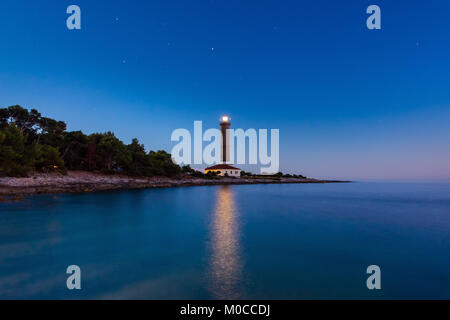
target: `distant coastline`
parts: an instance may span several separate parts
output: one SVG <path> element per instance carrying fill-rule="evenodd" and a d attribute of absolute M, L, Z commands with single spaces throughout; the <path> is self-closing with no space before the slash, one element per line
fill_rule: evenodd
<path fill-rule="evenodd" d="M 163 177 L 131 177 L 123 175 L 108 175 L 83 171 L 70 171 L 65 175 L 54 173 L 35 173 L 23 178 L 0 178 L 0 201 L 19 200 L 25 195 L 44 194 L 85 193 L 89 193 L 105 191 L 154 188 L 180 187 L 187 186 L 231 185 L 256 184 L 275 184 L 298 183 L 336 183 L 349 182 L 351 181 L 327 180 L 322 180 L 306 178 L 271 178 L 250 177 L 236 178 L 218 177 L 214 179 L 209 179 L 184 176 L 175 178 Z"/>

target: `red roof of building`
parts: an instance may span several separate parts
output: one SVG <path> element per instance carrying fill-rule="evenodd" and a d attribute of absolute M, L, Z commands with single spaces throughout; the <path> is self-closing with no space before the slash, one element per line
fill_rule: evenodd
<path fill-rule="evenodd" d="M 219 164 L 211 167 L 209 167 L 204 170 L 218 170 L 222 169 L 235 170 L 240 170 L 240 169 L 227 164 Z"/>

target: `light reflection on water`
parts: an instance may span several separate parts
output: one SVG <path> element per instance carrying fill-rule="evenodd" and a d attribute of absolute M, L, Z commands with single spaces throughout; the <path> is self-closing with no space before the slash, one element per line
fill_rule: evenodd
<path fill-rule="evenodd" d="M 210 274 L 210 289 L 213 296 L 219 299 L 235 299 L 242 298 L 241 286 L 242 280 L 242 262 L 240 238 L 240 227 L 238 221 L 238 213 L 236 206 L 233 189 L 228 186 L 222 186 L 217 189 L 214 212 L 211 224 L 210 267 L 208 271 Z"/>
<path fill-rule="evenodd" d="M 94 194 L 26 197 L 22 202 L 0 203 L 0 299 L 191 299 L 196 300 L 217 298 L 230 299 L 448 299 L 450 295 L 450 210 L 450 184 L 353 183 L 347 184 L 221 186 L 140 190 Z M 366 288 L 367 265 L 380 264 L 382 271 L 382 290 L 374 292 Z M 78 264 L 82 270 L 82 290 L 76 292 L 66 289 L 67 265 Z"/>

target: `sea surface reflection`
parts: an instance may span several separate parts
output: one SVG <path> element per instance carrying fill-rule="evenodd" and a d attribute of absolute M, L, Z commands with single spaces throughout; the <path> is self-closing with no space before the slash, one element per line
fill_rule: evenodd
<path fill-rule="evenodd" d="M 450 184 L 444 183 L 350 183 L 336 184 L 211 186 L 186 188 L 171 188 L 72 195 L 45 195 L 26 197 L 23 202 L 0 203 L 0 299 L 236 299 L 450 299 Z M 382 290 L 367 290 L 367 267 L 373 264 L 380 265 L 382 274 Z M 67 266 L 76 264 L 82 269 L 82 290 L 67 290 Z"/>
<path fill-rule="evenodd" d="M 210 289 L 214 297 L 220 299 L 235 299 L 242 298 L 242 260 L 240 238 L 240 227 L 238 223 L 238 218 L 239 212 L 237 211 L 233 189 L 228 186 L 222 186 L 217 189 L 216 196 L 216 200 L 213 218 L 211 222 L 211 245 L 210 270 Z"/>

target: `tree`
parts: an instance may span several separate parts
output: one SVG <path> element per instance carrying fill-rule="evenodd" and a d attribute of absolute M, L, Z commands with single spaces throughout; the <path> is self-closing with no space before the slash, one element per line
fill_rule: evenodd
<path fill-rule="evenodd" d="M 243 169 L 240 174 L 241 177 L 247 176 L 251 176 L 254 175 L 250 172 L 245 172 Z"/>
<path fill-rule="evenodd" d="M 152 151 L 148 155 L 151 168 L 154 175 L 169 176 L 173 176 L 181 173 L 181 169 L 172 159 L 171 155 L 164 151 L 160 151 L 162 150 L 156 152 Z"/>
<path fill-rule="evenodd" d="M 108 132 L 100 136 L 97 146 L 97 152 L 99 163 L 99 167 L 105 171 L 110 173 L 118 171 L 123 168 L 128 166 L 131 161 L 131 156 L 128 150 L 124 144 L 118 139 L 115 136 L 112 132 Z"/>
<path fill-rule="evenodd" d="M 64 139 L 64 135 L 63 134 L 66 130 L 66 123 L 64 122 L 42 117 L 39 120 L 39 133 L 37 143 L 40 143 L 53 146 L 54 147 L 61 145 Z"/>
<path fill-rule="evenodd" d="M 137 138 L 132 139 L 132 143 L 127 146 L 128 151 L 130 154 L 131 160 L 126 168 L 126 172 L 131 175 L 140 176 L 152 176 L 152 171 L 150 166 L 148 157 L 143 144 L 140 144 Z"/>
<path fill-rule="evenodd" d="M 28 110 L 17 105 L 15 106 L 11 106 L 7 108 L 0 109 L 0 128 L 4 128 L 9 125 L 13 125 L 17 127 L 24 136 L 29 136 L 29 139 L 33 139 L 36 135 L 36 131 L 38 130 L 39 126 L 39 122 L 41 115 L 37 110 L 33 109 L 29 112 Z"/>
<path fill-rule="evenodd" d="M 73 132 L 66 132 L 63 134 L 63 138 L 60 144 L 59 149 L 61 153 L 61 157 L 64 161 L 67 168 L 73 170 L 77 170 L 88 169 L 88 165 L 87 156 L 88 152 L 89 140 L 87 136 L 80 131 L 75 131 Z"/>
<path fill-rule="evenodd" d="M 23 162 L 23 158 L 25 149 L 24 143 L 25 139 L 22 133 L 16 126 L 12 125 L 7 125 L 0 130 L 0 174 L 6 176 L 22 176 L 26 174 L 29 168 L 29 164 Z"/>
<path fill-rule="evenodd" d="M 107 173 L 115 173 L 120 172 L 137 176 L 173 176 L 181 173 L 181 168 L 172 161 L 171 155 L 164 151 L 150 151 L 147 155 L 144 145 L 139 143 L 138 139 L 133 139 L 130 145 L 126 145 L 111 132 L 101 133 L 95 133 L 88 136 L 80 131 L 67 132 L 66 123 L 42 116 L 37 110 L 33 109 L 29 111 L 19 106 L 12 106 L 7 108 L 0 108 L 0 175 L 13 176 L 23 176 L 32 171 L 71 170 L 78 170 L 101 171 Z"/>
<path fill-rule="evenodd" d="M 195 173 L 196 170 L 193 169 L 189 166 L 191 165 L 183 165 L 185 166 L 181 167 L 181 172 L 185 174 L 191 174 Z"/>
<path fill-rule="evenodd" d="M 35 169 L 46 172 L 52 171 L 56 171 L 64 169 L 64 161 L 61 159 L 59 151 L 57 148 L 47 145 L 37 145 L 37 157 L 35 163 Z"/>

